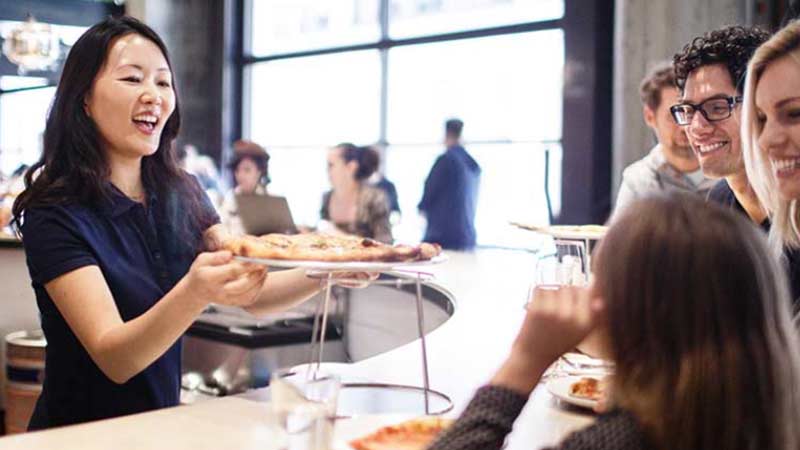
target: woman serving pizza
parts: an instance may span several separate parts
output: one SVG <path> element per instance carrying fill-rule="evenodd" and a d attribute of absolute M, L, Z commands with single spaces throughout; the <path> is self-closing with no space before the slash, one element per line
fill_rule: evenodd
<path fill-rule="evenodd" d="M 179 130 L 180 116 L 167 49 L 155 32 L 133 18 L 110 18 L 90 28 L 74 45 L 66 61 L 46 126 L 42 158 L 26 173 L 26 188 L 14 204 L 14 221 L 22 237 L 48 347 L 43 390 L 28 428 L 39 429 L 135 413 L 179 404 L 181 336 L 210 302 L 241 306 L 257 314 L 284 309 L 305 300 L 318 290 L 318 281 L 306 278 L 303 272 L 291 269 L 268 277 L 266 267 L 240 263 L 227 251 L 200 252 L 205 248 L 217 249 L 222 236 L 218 218 L 196 181 L 178 168 L 171 144 Z"/>

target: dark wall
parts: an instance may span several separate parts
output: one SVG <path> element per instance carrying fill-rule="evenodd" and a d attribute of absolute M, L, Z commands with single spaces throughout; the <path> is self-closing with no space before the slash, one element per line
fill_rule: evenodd
<path fill-rule="evenodd" d="M 603 223 L 609 214 L 611 201 L 611 171 L 613 32 L 614 0 L 566 0 L 564 21 L 565 37 L 565 65 L 563 111 L 562 205 L 560 214 L 555 219 L 556 223 L 569 224 Z"/>
<path fill-rule="evenodd" d="M 231 111 L 237 109 L 231 103 L 239 104 L 229 88 L 232 60 L 229 49 L 232 44 L 224 38 L 231 27 L 225 22 L 233 16 L 232 6 L 238 2 L 231 0 L 159 0 L 146 2 L 146 23 L 156 30 L 165 42 L 170 52 L 182 116 L 182 124 L 177 144 L 181 146 L 190 143 L 196 145 L 202 153 L 206 154 L 218 161 L 224 156 L 224 151 L 236 134 L 232 127 Z"/>

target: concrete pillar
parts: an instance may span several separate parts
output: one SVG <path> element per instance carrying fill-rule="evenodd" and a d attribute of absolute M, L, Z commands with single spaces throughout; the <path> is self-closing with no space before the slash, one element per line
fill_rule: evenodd
<path fill-rule="evenodd" d="M 655 142 L 652 133 L 643 122 L 638 91 L 639 83 L 649 69 L 660 61 L 669 59 L 693 38 L 709 30 L 730 24 L 745 24 L 749 0 L 615 0 L 615 29 L 613 115 L 613 169 L 612 190 L 615 198 L 621 179 L 622 170 L 628 165 L 644 156 Z"/>

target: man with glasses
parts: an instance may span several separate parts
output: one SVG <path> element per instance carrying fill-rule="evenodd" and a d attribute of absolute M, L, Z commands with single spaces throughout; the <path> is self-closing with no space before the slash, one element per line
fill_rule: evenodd
<path fill-rule="evenodd" d="M 742 86 L 748 61 L 757 47 L 769 38 L 769 34 L 757 28 L 731 26 L 709 32 L 692 40 L 673 60 L 676 82 L 682 94 L 681 102 L 670 108 L 674 120 L 685 129 L 688 140 L 698 158 L 704 174 L 709 178 L 720 179 L 708 194 L 708 199 L 728 206 L 748 215 L 755 223 L 768 227 L 767 215 L 748 182 L 742 155 L 740 133 L 740 118 L 742 95 Z"/>
<path fill-rule="evenodd" d="M 680 93 L 676 87 L 674 73 L 671 62 L 664 62 L 653 68 L 643 80 L 639 89 L 644 121 L 654 134 L 656 144 L 645 157 L 633 163 L 624 170 L 615 206 L 615 212 L 623 210 L 625 206 L 644 195 L 654 192 L 667 192 L 676 191 L 696 193 L 705 197 L 715 181 L 705 177 L 700 169 L 698 160 L 690 146 L 683 128 L 677 125 L 671 116 L 670 107 L 680 100 Z"/>

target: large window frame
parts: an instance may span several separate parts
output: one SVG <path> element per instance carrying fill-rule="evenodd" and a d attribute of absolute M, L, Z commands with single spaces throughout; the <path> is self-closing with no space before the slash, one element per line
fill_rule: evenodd
<path fill-rule="evenodd" d="M 388 53 L 390 49 L 405 46 L 549 30 L 562 30 L 565 41 L 565 75 L 569 65 L 580 65 L 583 72 L 578 76 L 565 78 L 562 118 L 562 137 L 557 140 L 541 143 L 545 145 L 556 145 L 561 147 L 561 191 L 553 195 L 551 181 L 546 178 L 543 185 L 548 201 L 549 216 L 552 223 L 604 223 L 610 210 L 611 182 L 611 151 L 612 105 L 610 99 L 612 81 L 614 0 L 564 0 L 565 9 L 563 18 L 398 39 L 389 38 L 389 0 L 380 0 L 380 38 L 374 42 L 260 56 L 253 55 L 249 48 L 251 40 L 252 0 L 234 0 L 238 14 L 233 19 L 241 31 L 234 48 L 241 51 L 232 59 L 236 75 L 234 82 L 240 104 L 234 110 L 232 131 L 240 136 L 249 136 L 250 80 L 246 79 L 249 65 L 266 62 L 362 50 L 379 50 L 381 57 L 381 83 L 379 147 L 384 149 L 393 144 L 387 140 L 388 74 Z M 554 196 L 559 198 L 559 210 L 553 211 L 550 199 Z M 572 173 L 586 178 L 587 182 L 575 184 Z M 474 141 L 479 144 L 498 143 L 491 141 Z M 545 159 L 553 159 L 545 150 Z"/>

